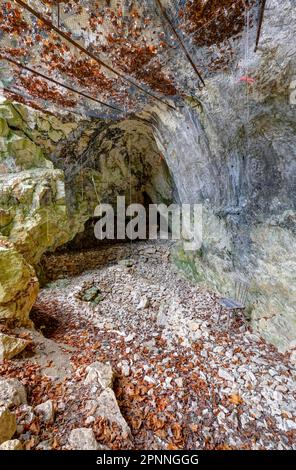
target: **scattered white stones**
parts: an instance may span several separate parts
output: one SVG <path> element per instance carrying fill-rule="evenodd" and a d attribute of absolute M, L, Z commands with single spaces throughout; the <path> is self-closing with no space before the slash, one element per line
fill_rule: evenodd
<path fill-rule="evenodd" d="M 234 380 L 234 378 L 229 372 L 222 368 L 219 368 L 218 373 L 219 377 L 227 381 L 233 382 Z"/>
<path fill-rule="evenodd" d="M 259 419 L 261 417 L 262 413 L 262 412 L 257 409 L 259 408 L 251 408 L 249 412 L 251 416 L 257 419 Z"/>
<path fill-rule="evenodd" d="M 135 336 L 135 334 L 131 334 L 129 335 L 125 338 L 125 342 L 129 343 L 130 342 L 134 340 Z"/>
<path fill-rule="evenodd" d="M 254 384 L 258 381 L 257 380 L 254 374 L 251 370 L 246 369 L 245 372 L 246 379 L 252 383 L 253 384 Z"/>
<path fill-rule="evenodd" d="M 179 388 L 182 388 L 183 386 L 183 380 L 180 376 L 179 378 L 175 378 L 174 380 L 176 384 Z"/>
<path fill-rule="evenodd" d="M 123 376 L 128 377 L 130 375 L 131 371 L 130 366 L 129 367 L 128 363 L 124 364 L 123 364 L 121 368 L 121 369 Z"/>
<path fill-rule="evenodd" d="M 285 420 L 285 423 L 288 429 L 291 430 L 295 430 L 296 428 L 296 422 L 289 419 L 290 420 Z"/>
<path fill-rule="evenodd" d="M 145 297 L 142 297 L 138 305 L 137 304 L 137 309 L 139 310 L 148 308 L 150 303 L 149 298 L 147 296 L 143 296 Z"/>
<path fill-rule="evenodd" d="M 184 415 L 191 416 L 194 423 L 203 424 L 196 437 L 196 446 L 202 446 L 206 439 L 212 442 L 225 442 L 236 449 L 246 445 L 254 449 L 296 448 L 296 444 L 288 440 L 286 433 L 296 427 L 296 374 L 292 359 L 296 361 L 296 354 L 291 353 L 291 361 L 279 355 L 256 335 L 239 327 L 239 320 L 232 322 L 229 334 L 216 324 L 218 308 L 214 295 L 188 283 L 176 275 L 164 257 L 166 250 L 161 247 L 162 253 L 153 247 L 153 253 L 147 255 L 147 262 L 142 263 L 143 246 L 140 242 L 133 247 L 133 268 L 129 269 L 122 265 L 114 264 L 114 251 L 122 258 L 130 256 L 129 247 L 112 248 L 112 265 L 88 272 L 72 280 L 72 286 L 54 292 L 55 299 L 59 297 L 60 306 L 68 306 L 75 284 L 79 289 L 84 281 L 107 285 L 110 292 L 95 310 L 88 305 L 82 306 L 74 301 L 70 303 L 71 313 L 78 322 L 81 318 L 92 321 L 103 334 L 100 352 L 116 363 L 120 381 L 134 385 L 138 380 L 143 382 L 152 410 L 159 397 L 170 396 L 170 402 L 165 409 L 181 423 Z M 91 426 L 100 415 L 125 428 L 126 424 L 110 386 L 106 388 L 107 394 L 101 393 L 102 387 L 95 373 L 91 379 L 89 368 L 85 385 L 89 385 L 89 394 L 91 399 L 87 401 L 87 417 L 80 423 L 84 426 Z M 201 399 L 190 391 L 190 373 L 195 386 L 202 387 Z M 45 303 L 53 294 L 47 289 L 39 294 Z M 149 299 L 149 309 L 145 310 L 145 298 Z M 111 329 L 104 328 L 107 323 Z M 186 396 L 186 402 L 181 398 Z"/>
<path fill-rule="evenodd" d="M 165 388 L 172 388 L 171 384 L 173 377 L 166 377 L 165 382 L 164 384 Z"/>
<path fill-rule="evenodd" d="M 191 330 L 191 331 L 195 332 L 199 330 L 200 328 L 200 323 L 194 322 L 190 322 L 189 327 Z"/>
<path fill-rule="evenodd" d="M 155 341 L 153 338 L 152 340 L 144 342 L 143 345 L 144 347 L 150 351 L 152 351 L 155 347 Z"/>
<path fill-rule="evenodd" d="M 273 394 L 273 399 L 279 402 L 280 402 L 284 399 L 283 398 L 282 394 L 278 391 L 274 391 Z"/>
<path fill-rule="evenodd" d="M 150 384 L 156 384 L 156 383 L 155 379 L 147 375 L 144 376 L 144 381 L 145 381 Z"/>

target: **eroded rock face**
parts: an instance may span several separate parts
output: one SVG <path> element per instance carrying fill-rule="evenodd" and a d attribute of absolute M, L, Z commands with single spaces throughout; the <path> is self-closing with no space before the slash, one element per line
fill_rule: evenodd
<path fill-rule="evenodd" d="M 21 256 L 41 274 L 38 264 L 43 254 L 48 251 L 52 251 L 72 240 L 76 234 L 81 234 L 80 246 L 86 241 L 83 237 L 84 223 L 94 216 L 94 208 L 100 203 L 116 204 L 118 195 L 126 196 L 127 205 L 131 202 L 143 203 L 146 195 L 155 203 L 172 201 L 173 193 L 170 174 L 157 146 L 150 126 L 139 118 L 116 122 L 99 120 L 93 122 L 74 119 L 70 122 L 63 122 L 55 116 L 49 116 L 17 104 L 6 101 L 0 108 L 1 125 L 0 148 L 0 233 L 13 243 L 15 248 L 21 255 L 5 249 L 0 252 L 0 263 L 5 264 L 5 269 L 0 275 L 1 282 L 5 283 L 5 296 L 0 297 L 0 317 L 20 320 L 23 325 L 36 296 L 37 284 L 28 284 L 30 267 L 23 265 L 19 268 Z M 25 290 L 29 295 L 21 296 L 22 305 L 16 304 L 14 297 Z M 13 257 L 18 258 L 17 264 Z"/>
<path fill-rule="evenodd" d="M 295 45 L 291 39 L 295 34 L 295 22 L 290 14 L 291 3 L 272 1 L 266 11 L 259 51 L 255 54 L 245 39 L 240 54 L 237 48 L 237 64 L 226 74 L 218 73 L 208 81 L 198 100 L 192 100 L 177 113 L 156 109 L 152 113 L 154 132 L 160 148 L 164 154 L 176 185 L 181 202 L 193 204 L 203 204 L 203 244 L 198 253 L 178 253 L 175 260 L 195 279 L 214 286 L 221 294 L 233 295 L 234 282 L 237 277 L 250 283 L 249 310 L 253 327 L 259 330 L 264 337 L 282 350 L 286 350 L 296 336 L 295 276 L 296 268 L 295 248 L 296 218 L 296 173 L 295 169 L 296 153 L 296 107 L 291 101 L 291 85 L 295 68 Z M 247 85 L 242 76 L 253 77 L 253 83 Z"/>
<path fill-rule="evenodd" d="M 53 250 L 73 239 L 76 234 L 84 230 L 84 223 L 93 216 L 95 207 L 100 203 L 108 203 L 115 204 L 117 195 L 126 195 L 127 201 L 142 203 L 145 192 L 153 202 L 164 202 L 172 200 L 172 181 L 166 165 L 156 145 L 150 126 L 139 118 L 116 122 L 99 120 L 95 121 L 64 122 L 53 116 L 44 115 L 23 106 L 7 102 L 0 106 L 1 125 L 0 150 L 0 232 L 11 240 L 31 265 L 36 266 L 44 252 Z"/>
<path fill-rule="evenodd" d="M 132 196 L 133 202 L 140 202 L 144 191 L 155 202 L 171 202 L 173 198 L 184 203 L 204 204 L 204 241 L 199 253 L 177 253 L 176 259 L 195 280 L 208 282 L 223 294 L 232 295 L 234 280 L 239 277 L 250 282 L 249 312 L 254 326 L 270 341 L 285 351 L 296 337 L 294 289 L 296 214 L 295 128 L 296 110 L 293 82 L 295 66 L 295 3 L 288 0 L 271 0 L 266 10 L 258 51 L 254 52 L 257 16 L 252 19 L 250 28 L 246 28 L 243 5 L 239 5 L 239 22 L 230 24 L 227 9 L 225 18 L 199 33 L 208 15 L 213 15 L 217 5 L 207 6 L 205 15 L 196 16 L 196 5 L 189 7 L 196 23 L 193 27 L 193 59 L 205 68 L 206 86 L 200 90 L 200 82 L 182 54 L 177 53 L 172 65 L 176 83 L 184 85 L 189 95 L 182 103 L 178 99 L 176 112 L 165 106 L 150 106 L 132 119 L 115 122 L 105 120 L 62 122 L 56 117 L 28 112 L 25 107 L 6 104 L 0 108 L 0 151 L 3 190 L 0 194 L 0 231 L 12 240 L 28 260 L 35 265 L 45 251 L 54 249 L 83 231 L 83 225 L 91 217 L 98 202 L 114 202 L 118 194 Z M 240 35 L 236 38 L 233 30 L 238 28 Z M 238 17 L 234 9 L 230 14 Z"/>
<path fill-rule="evenodd" d="M 269 341 L 283 351 L 294 347 L 296 335 L 296 286 L 295 282 L 296 254 L 295 250 L 296 244 L 296 237 L 295 232 L 291 231 L 288 226 L 289 217 L 295 220 L 296 214 L 289 211 L 290 216 L 286 213 L 283 214 L 283 219 L 287 222 L 284 226 L 279 223 L 282 219 L 280 217 L 277 224 L 257 225 L 251 233 L 251 239 L 257 249 L 257 265 L 254 271 L 253 287 L 258 291 L 253 294 L 255 298 L 254 310 L 252 312 L 252 323 L 264 336 Z"/>
<path fill-rule="evenodd" d="M 36 266 L 44 252 L 49 249 L 53 249 L 71 239 L 78 231 L 83 229 L 83 223 L 87 218 L 70 216 L 66 202 L 64 175 L 63 171 L 54 168 L 53 163 L 46 157 L 46 152 L 53 152 L 54 146 L 58 147 L 58 141 L 65 142 L 70 134 L 77 127 L 77 123 L 63 123 L 52 116 L 46 116 L 19 105 L 6 102 L 0 106 L 0 114 L 2 121 L 2 130 L 0 140 L 0 233 L 8 237 L 29 263 Z"/>
<path fill-rule="evenodd" d="M 38 292 L 38 281 L 32 267 L 26 262 L 24 258 L 15 248 L 11 243 L 3 240 L 0 241 L 0 319 L 9 321 L 24 326 L 31 326 L 31 322 L 29 318 L 29 312 L 36 299 Z"/>
<path fill-rule="evenodd" d="M 1 130 L 0 135 L 0 235 L 5 236 L 0 246 L 0 318 L 22 326 L 31 327 L 32 323 L 29 319 L 29 313 L 34 303 L 38 293 L 38 283 L 34 269 L 30 265 L 36 266 L 44 252 L 66 242 L 73 237 L 78 230 L 83 228 L 83 220 L 75 223 L 75 217 L 72 225 L 66 208 L 64 176 L 61 170 L 54 169 L 53 163 L 45 157 L 45 152 L 53 148 L 53 144 L 57 144 L 57 139 L 53 139 L 52 132 L 60 132 L 60 138 L 65 140 L 75 126 L 61 123 L 58 130 L 58 120 L 51 117 L 44 124 L 38 114 L 20 105 L 6 102 L 0 105 Z"/>

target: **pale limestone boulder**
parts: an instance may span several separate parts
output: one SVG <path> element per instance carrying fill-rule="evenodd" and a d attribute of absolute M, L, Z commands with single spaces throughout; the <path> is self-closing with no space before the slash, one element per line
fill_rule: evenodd
<path fill-rule="evenodd" d="M 95 417 L 102 417 L 108 420 L 109 422 L 117 424 L 122 431 L 122 438 L 128 438 L 131 434 L 130 428 L 122 415 L 119 407 L 117 401 L 114 391 L 110 388 L 106 388 L 100 395 L 97 401 L 96 409 L 94 413 Z"/>
<path fill-rule="evenodd" d="M 31 327 L 32 323 L 29 318 L 29 313 L 36 299 L 38 293 L 39 287 L 38 281 L 33 268 L 27 263 L 23 257 L 15 248 L 12 243 L 0 236 L 0 320 L 8 320 L 23 326 Z"/>
<path fill-rule="evenodd" d="M 100 362 L 96 362 L 88 366 L 86 370 L 88 374 L 85 380 L 85 384 L 100 385 L 104 389 L 108 388 L 112 388 L 115 375 L 110 364 L 105 364 Z"/>
<path fill-rule="evenodd" d="M 47 400 L 47 401 L 41 404 L 36 406 L 34 410 L 35 413 L 40 416 L 41 420 L 47 423 L 53 423 L 54 421 L 55 411 L 54 404 L 52 400 Z"/>
<path fill-rule="evenodd" d="M 143 296 L 145 297 L 142 297 L 138 305 L 137 304 L 137 309 L 139 310 L 148 308 L 150 303 L 150 301 L 148 297 L 147 296 Z"/>
<path fill-rule="evenodd" d="M 90 421 L 94 421 L 96 417 L 103 417 L 111 423 L 115 423 L 121 430 L 123 438 L 128 439 L 131 435 L 130 428 L 122 415 L 118 405 L 116 397 L 112 388 L 115 376 L 115 374 L 110 364 L 107 364 L 96 362 L 88 366 L 86 370 L 88 373 L 84 383 L 87 385 L 91 385 L 97 394 L 98 386 L 102 391 L 100 395 L 88 401 L 87 408 L 93 410 L 93 415 Z"/>
<path fill-rule="evenodd" d="M 0 407 L 0 444 L 9 440 L 10 440 L 16 431 L 16 419 L 14 415 L 5 407 Z"/>
<path fill-rule="evenodd" d="M 93 430 L 88 428 L 79 428 L 72 430 L 69 437 L 69 444 L 72 450 L 98 450 L 100 447 L 96 440 Z"/>
<path fill-rule="evenodd" d="M 26 390 L 19 380 L 12 378 L 4 379 L 6 378 L 0 378 L 0 406 L 4 406 L 8 408 L 25 404 L 27 404 L 27 397 Z"/>
<path fill-rule="evenodd" d="M 26 340 L 1 333 L 0 334 L 0 360 L 9 359 L 10 359 L 22 352 L 30 343 L 30 342 Z"/>
<path fill-rule="evenodd" d="M 20 450 L 24 450 L 23 447 L 22 443 L 19 440 L 15 439 L 13 440 L 9 440 L 0 445 L 0 450 L 7 451 Z"/>

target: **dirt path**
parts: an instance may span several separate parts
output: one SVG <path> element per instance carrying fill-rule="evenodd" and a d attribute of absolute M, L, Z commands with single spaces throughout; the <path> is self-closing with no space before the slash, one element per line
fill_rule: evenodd
<path fill-rule="evenodd" d="M 28 388 L 30 406 L 52 399 L 57 409 L 54 424 L 45 425 L 34 419 L 35 428 L 31 429 L 31 423 L 19 429 L 20 439 L 26 442 L 27 448 L 67 448 L 70 430 L 79 427 L 88 427 L 94 430 L 97 440 L 109 448 L 162 449 L 296 449 L 296 400 L 295 369 L 289 361 L 289 357 L 282 355 L 250 331 L 246 331 L 240 318 L 232 322 L 229 333 L 223 329 L 224 322 L 217 326 L 218 306 L 214 295 L 191 284 L 179 274 L 170 262 L 169 243 L 142 243 L 131 246 L 126 244 L 107 247 L 100 251 L 52 255 L 45 260 L 45 270 L 54 281 L 41 291 L 32 315 L 34 321 L 48 339 L 35 335 L 35 354 L 12 361 L 6 361 L 1 371 L 4 376 L 18 376 Z M 86 367 L 96 361 L 111 364 L 117 375 L 114 388 L 120 409 L 131 430 L 131 436 L 127 439 L 117 427 L 92 415 L 92 401 L 98 390 L 85 383 Z M 24 411 L 18 410 L 19 421 L 24 420 Z"/>

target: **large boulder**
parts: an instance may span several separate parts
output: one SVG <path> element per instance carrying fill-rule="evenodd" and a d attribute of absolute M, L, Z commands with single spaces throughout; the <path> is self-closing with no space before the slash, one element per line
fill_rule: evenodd
<path fill-rule="evenodd" d="M 96 362 L 88 366 L 86 370 L 88 374 L 85 380 L 85 384 L 98 385 L 104 389 L 108 388 L 112 388 L 115 374 L 110 364 L 106 364 L 98 362 Z"/>
<path fill-rule="evenodd" d="M 52 423 L 54 422 L 55 412 L 54 404 L 52 400 L 47 400 L 47 401 L 36 406 L 34 411 L 40 417 L 41 421 L 45 422 L 46 423 Z"/>
<path fill-rule="evenodd" d="M 12 359 L 12 358 L 20 353 L 27 347 L 30 342 L 26 340 L 12 336 L 1 333 L 0 334 L 0 360 L 8 359 Z"/>
<path fill-rule="evenodd" d="M 19 253 L 11 243 L 0 237 L 0 320 L 8 320 L 23 326 L 33 326 L 29 318 L 29 313 L 37 297 L 39 286 L 34 270 L 25 260 L 23 256 Z"/>
<path fill-rule="evenodd" d="M 30 117 L 24 113 L 23 120 L 21 112 L 24 108 L 17 109 L 13 104 L 7 102 L 0 105 L 0 160 L 2 166 L 14 171 L 19 171 L 36 167 L 42 167 L 51 168 L 53 167 L 52 163 L 45 158 L 43 150 L 40 146 L 36 145 L 30 136 L 27 128 L 25 119 Z"/>
<path fill-rule="evenodd" d="M 0 233 L 14 243 L 15 247 L 25 258 L 29 263 L 36 267 L 43 253 L 67 242 L 79 231 L 83 230 L 83 224 L 92 213 L 87 212 L 83 220 L 79 217 L 71 216 L 71 224 L 66 201 L 65 194 L 64 171 L 54 168 L 54 163 L 46 157 L 53 152 L 59 140 L 65 141 L 78 125 L 74 122 L 64 123 L 53 116 L 49 117 L 24 106 L 7 101 L 0 105 Z M 76 206 L 74 201 L 73 211 L 75 212 Z"/>
<path fill-rule="evenodd" d="M 121 432 L 121 436 L 125 439 L 129 439 L 131 436 L 131 431 L 121 412 L 113 388 L 112 390 L 115 374 L 110 364 L 107 364 L 96 362 L 88 366 L 86 370 L 88 374 L 85 380 L 85 385 L 91 386 L 91 391 L 94 395 L 94 399 L 89 400 L 86 405 L 89 410 L 91 410 L 94 418 L 100 417 L 106 419 L 111 424 L 116 424 Z M 100 394 L 97 393 L 100 389 L 102 390 Z"/>
<path fill-rule="evenodd" d="M 124 439 L 130 438 L 131 434 L 130 428 L 122 415 L 114 392 L 111 388 L 106 388 L 99 396 L 96 400 L 92 400 L 89 404 L 93 404 L 93 409 L 92 409 L 94 417 L 101 417 L 118 426 L 121 431 L 121 434 Z"/>
<path fill-rule="evenodd" d="M 0 444 L 1 444 L 6 441 L 10 440 L 16 431 L 16 419 L 14 415 L 5 407 L 0 407 Z"/>
<path fill-rule="evenodd" d="M 9 408 L 14 406 L 18 406 L 27 403 L 27 399 L 26 390 L 19 380 L 12 378 L 4 379 L 6 378 L 0 378 L 0 406 L 4 406 Z"/>
<path fill-rule="evenodd" d="M 0 205 L 2 209 L 0 216 L 0 232 L 10 240 L 29 263 L 35 266 L 39 261 L 43 253 L 49 249 L 53 249 L 69 240 L 72 234 L 72 227 L 70 223 L 65 201 L 65 192 L 63 171 L 58 170 L 37 168 L 16 173 L 12 173 L 0 176 Z"/>

